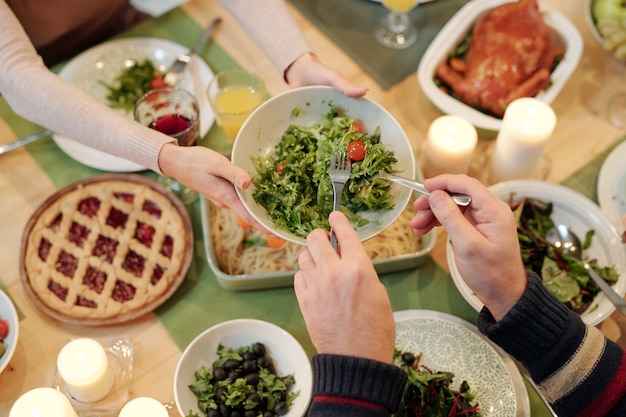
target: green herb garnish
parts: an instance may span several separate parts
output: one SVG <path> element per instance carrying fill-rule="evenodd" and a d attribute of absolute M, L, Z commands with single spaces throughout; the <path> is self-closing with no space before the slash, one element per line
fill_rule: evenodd
<path fill-rule="evenodd" d="M 274 415 L 282 415 L 288 412 L 299 392 L 293 392 L 289 389 L 295 382 L 294 375 L 290 374 L 282 377 L 275 374 L 273 360 L 266 352 L 265 346 L 259 342 L 236 349 L 232 349 L 219 344 L 217 349 L 218 359 L 209 367 L 202 367 L 194 373 L 196 381 L 188 387 L 198 399 L 198 407 L 206 417 L 218 417 L 238 412 L 242 415 L 254 414 L 256 416 L 263 416 L 265 412 Z M 190 411 L 186 417 L 200 417 L 197 413 Z"/>
<path fill-rule="evenodd" d="M 413 353 L 403 352 L 395 348 L 394 355 L 394 362 L 407 372 L 408 379 L 399 410 L 393 417 L 480 417 L 479 407 L 475 403 L 475 394 L 471 391 L 468 383 L 464 380 L 457 391 L 451 388 L 454 376 L 452 372 L 444 372 L 434 371 L 420 364 L 421 354 L 416 357 Z"/>
<path fill-rule="evenodd" d="M 132 112 L 136 101 L 152 89 L 152 80 L 162 75 L 160 71 L 156 69 L 154 65 L 148 58 L 141 62 L 136 62 L 132 65 L 125 68 L 117 77 L 112 85 L 104 82 L 101 82 L 108 90 L 107 98 L 109 106 L 113 108 L 125 110 L 127 112 Z"/>
<path fill-rule="evenodd" d="M 515 215 L 522 258 L 526 269 L 531 270 L 538 274 L 549 291 L 572 310 L 579 313 L 586 311 L 590 306 L 600 289 L 590 277 L 582 261 L 574 257 L 564 254 L 562 249 L 548 243 L 546 239 L 546 233 L 556 225 L 551 217 L 553 208 L 552 204 L 536 199 L 525 197 L 515 203 L 511 200 L 510 205 Z M 614 267 L 600 267 L 596 259 L 585 260 L 610 286 L 618 281 L 618 274 Z M 594 230 L 588 230 L 585 236 L 584 249 L 590 248 Z"/>

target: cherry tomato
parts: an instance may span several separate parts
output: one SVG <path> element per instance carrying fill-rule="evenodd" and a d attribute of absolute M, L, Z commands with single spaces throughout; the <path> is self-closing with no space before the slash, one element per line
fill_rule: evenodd
<path fill-rule="evenodd" d="M 162 76 L 155 76 L 151 81 L 151 89 L 154 89 L 166 87 L 166 85 Z"/>
<path fill-rule="evenodd" d="M 276 167 L 276 171 L 279 176 L 283 176 L 285 173 L 286 166 L 286 162 L 287 161 L 283 160 L 279 162 Z"/>
<path fill-rule="evenodd" d="M 7 337 L 7 336 L 9 332 L 9 326 L 7 321 L 2 319 L 0 319 L 0 340 L 2 340 Z"/>
<path fill-rule="evenodd" d="M 349 157 L 354 161 L 361 161 L 364 159 L 366 152 L 366 148 L 364 143 L 360 140 L 353 140 L 348 144 L 347 151 Z"/>
<path fill-rule="evenodd" d="M 272 235 L 268 235 L 267 240 L 267 246 L 273 248 L 273 249 L 277 249 L 283 246 L 285 242 L 285 240 L 279 237 Z"/>
<path fill-rule="evenodd" d="M 365 133 L 365 128 L 363 124 L 360 120 L 355 120 L 353 125 L 354 131 L 361 133 Z"/>

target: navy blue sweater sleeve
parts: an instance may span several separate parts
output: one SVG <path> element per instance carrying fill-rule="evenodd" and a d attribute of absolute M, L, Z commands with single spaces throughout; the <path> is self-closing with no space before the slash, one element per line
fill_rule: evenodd
<path fill-rule="evenodd" d="M 386 417 L 396 410 L 399 405 L 407 380 L 406 372 L 400 368 L 394 365 L 367 359 L 338 355 L 321 354 L 313 356 L 313 400 L 310 410 L 310 417 L 327 417 L 336 416 L 349 417 L 353 416 L 366 417 Z"/>
<path fill-rule="evenodd" d="M 558 416 L 626 416 L 626 355 L 618 345 L 605 338 L 598 329 L 584 324 L 579 315 L 570 310 L 547 290 L 537 275 L 529 272 L 527 289 L 517 304 L 497 323 L 487 308 L 483 308 L 478 317 L 478 328 L 483 333 L 524 365 L 544 396 L 550 402 Z"/>

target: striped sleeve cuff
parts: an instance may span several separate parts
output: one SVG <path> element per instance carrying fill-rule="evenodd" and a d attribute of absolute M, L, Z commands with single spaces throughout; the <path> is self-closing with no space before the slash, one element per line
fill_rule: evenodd
<path fill-rule="evenodd" d="M 523 364 L 527 369 L 544 396 L 551 404 L 558 415 L 585 416 L 605 415 L 626 393 L 626 367 L 623 351 L 618 345 L 606 339 L 598 329 L 584 324 L 579 315 L 570 310 L 547 290 L 539 278 L 534 273 L 529 273 L 527 289 L 518 302 L 499 322 L 495 321 L 488 309 L 484 308 L 479 315 L 478 324 L 479 330 Z"/>
<path fill-rule="evenodd" d="M 342 397 L 346 399 L 358 400 L 363 407 L 368 403 L 384 407 L 387 412 L 392 412 L 397 409 L 406 385 L 407 376 L 405 371 L 394 365 L 362 358 L 337 355 L 321 354 L 313 356 L 313 378 L 314 382 L 313 393 L 314 398 L 328 401 L 329 397 Z"/>

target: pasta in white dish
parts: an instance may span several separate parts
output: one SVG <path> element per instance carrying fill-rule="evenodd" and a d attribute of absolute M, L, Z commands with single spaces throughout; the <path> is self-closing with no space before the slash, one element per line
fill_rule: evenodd
<path fill-rule="evenodd" d="M 242 224 L 234 211 L 226 208 L 219 208 L 211 204 L 210 209 L 210 229 L 214 253 L 221 270 L 230 275 L 246 275 L 296 270 L 298 266 L 297 259 L 304 246 L 281 240 L 277 243 L 269 242 L 274 247 L 268 246 L 266 235 L 248 225 Z M 422 245 L 421 238 L 414 233 L 409 224 L 415 213 L 413 206 L 409 204 L 398 219 L 387 229 L 373 238 L 363 242 L 364 247 L 372 260 L 389 258 L 401 255 L 415 253 L 421 249 Z"/>

